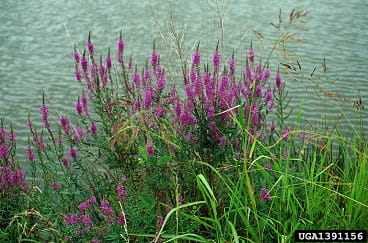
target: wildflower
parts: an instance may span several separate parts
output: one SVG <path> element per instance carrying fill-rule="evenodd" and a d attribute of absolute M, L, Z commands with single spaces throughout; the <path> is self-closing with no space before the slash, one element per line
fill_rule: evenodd
<path fill-rule="evenodd" d="M 79 63 L 80 61 L 80 55 L 78 51 L 77 52 L 75 48 L 74 47 L 73 56 L 74 58 L 76 63 Z"/>
<path fill-rule="evenodd" d="M 264 188 L 262 188 L 261 191 L 261 195 L 263 200 L 266 202 L 270 200 L 271 200 L 270 195 L 270 193 L 268 189 Z"/>
<path fill-rule="evenodd" d="M 35 158 L 34 150 L 32 149 L 31 149 L 30 145 L 27 145 L 26 148 L 27 159 L 30 161 L 33 161 Z"/>
<path fill-rule="evenodd" d="M 72 149 L 69 149 L 69 153 L 72 158 L 75 159 L 76 159 L 77 155 L 76 150 L 74 148 L 70 148 Z"/>
<path fill-rule="evenodd" d="M 267 171 L 271 169 L 271 165 L 269 164 L 265 164 L 264 167 L 265 171 L 266 169 Z"/>
<path fill-rule="evenodd" d="M 219 71 L 220 67 L 220 61 L 221 57 L 217 50 L 213 53 L 213 58 L 214 72 L 218 73 L 217 72 Z"/>
<path fill-rule="evenodd" d="M 79 230 L 75 230 L 75 234 L 77 235 L 84 236 L 85 234 L 86 233 L 82 230 L 78 229 Z"/>
<path fill-rule="evenodd" d="M 84 214 L 85 210 L 89 207 L 88 206 L 87 202 L 82 202 L 84 203 L 81 203 L 78 207 L 80 214 Z"/>
<path fill-rule="evenodd" d="M 193 65 L 199 66 L 200 62 L 201 56 L 200 52 L 196 51 L 193 53 L 193 56 L 192 61 Z"/>
<path fill-rule="evenodd" d="M 248 52 L 248 57 L 251 62 L 254 63 L 255 59 L 254 49 L 251 47 Z"/>
<path fill-rule="evenodd" d="M 75 105 L 75 111 L 76 111 L 78 115 L 82 115 L 83 109 L 83 107 L 81 103 L 80 102 L 76 102 Z"/>
<path fill-rule="evenodd" d="M 55 182 L 53 182 L 51 186 L 55 191 L 60 191 L 61 187 L 60 189 L 60 185 Z"/>
<path fill-rule="evenodd" d="M 120 36 L 118 40 L 117 39 L 117 43 L 118 53 L 119 51 L 122 55 L 123 54 L 125 46 L 124 39 L 123 41 L 122 36 L 120 32 Z"/>
<path fill-rule="evenodd" d="M 89 39 L 86 43 L 87 48 L 91 55 L 92 54 L 94 53 L 94 45 L 93 44 Z"/>
<path fill-rule="evenodd" d="M 159 215 L 157 221 L 157 225 L 156 226 L 158 230 L 161 229 L 162 225 L 163 225 L 164 219 L 162 215 Z"/>
<path fill-rule="evenodd" d="M 283 160 L 284 159 L 288 157 L 289 155 L 288 151 L 286 150 L 285 150 L 282 155 Z"/>
<path fill-rule="evenodd" d="M 121 181 L 122 183 L 126 183 L 128 180 L 126 176 L 124 175 L 121 179 Z"/>
<path fill-rule="evenodd" d="M 63 156 L 61 160 L 62 163 L 65 168 L 69 168 L 70 167 L 70 163 L 67 157 Z"/>
<path fill-rule="evenodd" d="M 8 159 L 8 151 L 9 149 L 7 144 L 4 144 L 0 146 L 0 160 L 3 159 Z"/>
<path fill-rule="evenodd" d="M 153 50 L 151 53 L 151 65 L 154 67 L 156 67 L 158 64 L 159 59 L 157 51 Z"/>
<path fill-rule="evenodd" d="M 147 110 L 148 109 L 151 107 L 151 103 L 153 98 L 153 92 L 150 90 L 146 90 L 144 93 L 144 106 Z"/>
<path fill-rule="evenodd" d="M 106 67 L 109 71 L 111 69 L 112 65 L 112 60 L 109 54 L 106 58 L 105 63 L 106 61 Z"/>
<path fill-rule="evenodd" d="M 116 223 L 120 225 L 126 225 L 126 217 L 124 213 L 118 213 Z"/>
<path fill-rule="evenodd" d="M 155 112 L 156 116 L 159 118 L 163 117 L 164 116 L 164 112 L 163 108 L 159 105 L 157 107 L 156 105 Z"/>
<path fill-rule="evenodd" d="M 83 128 L 77 127 L 76 130 L 75 134 L 73 136 L 74 140 L 78 142 L 82 140 L 84 135 L 84 133 L 82 129 Z"/>
<path fill-rule="evenodd" d="M 152 142 L 147 142 L 146 145 L 146 152 L 148 157 L 152 157 L 154 154 L 155 150 Z"/>
<path fill-rule="evenodd" d="M 185 200 L 182 196 L 179 196 L 178 201 L 179 205 L 180 205 L 184 204 Z"/>
<path fill-rule="evenodd" d="M 89 204 L 96 203 L 96 201 L 97 201 L 95 196 L 92 196 L 91 198 L 87 200 L 88 205 Z"/>
<path fill-rule="evenodd" d="M 195 121 L 195 119 L 193 115 L 189 112 L 185 110 L 185 111 L 182 112 L 180 116 L 180 121 L 182 125 L 194 125 Z"/>
<path fill-rule="evenodd" d="M 282 84 L 281 75 L 278 71 L 275 78 L 275 84 L 278 91 L 279 92 L 281 93 L 282 91 Z"/>
<path fill-rule="evenodd" d="M 259 85 L 257 85 L 255 91 L 256 96 L 260 98 L 261 96 L 262 98 L 262 87 Z"/>
<path fill-rule="evenodd" d="M 42 135 L 38 137 L 37 134 L 34 138 L 34 140 L 36 147 L 41 148 L 39 149 L 44 149 L 45 147 L 45 145 L 43 143 L 43 139 Z"/>
<path fill-rule="evenodd" d="M 79 71 L 77 70 L 75 70 L 74 75 L 77 81 L 80 81 L 81 79 L 81 75 Z"/>
<path fill-rule="evenodd" d="M 252 73 L 250 68 L 248 64 L 248 61 L 245 67 L 244 70 L 244 71 L 246 78 L 244 81 L 246 82 L 246 86 L 249 87 L 250 83 L 249 79 L 250 81 L 252 78 Z"/>
<path fill-rule="evenodd" d="M 162 242 L 161 235 L 162 237 L 162 234 L 158 234 L 158 233 L 160 230 L 163 224 L 164 220 L 162 215 L 159 215 L 157 220 L 156 229 L 157 229 L 156 231 L 156 235 L 154 236 L 154 240 L 151 242 Z"/>
<path fill-rule="evenodd" d="M 164 77 L 159 78 L 157 81 L 157 89 L 159 90 L 163 90 L 166 86 L 166 77 L 162 76 Z"/>
<path fill-rule="evenodd" d="M 25 177 L 24 171 L 20 170 L 17 168 L 14 169 L 9 166 L 2 166 L 1 169 L 0 193 L 1 196 L 5 195 L 5 197 L 12 198 L 17 195 L 21 192 L 24 192 L 28 190 L 28 186 L 26 185 L 24 181 Z"/>
<path fill-rule="evenodd" d="M 88 63 L 87 59 L 83 56 L 81 60 L 80 59 L 80 64 L 84 72 L 86 72 L 88 67 Z"/>
<path fill-rule="evenodd" d="M 268 103 L 273 99 L 273 95 L 270 87 L 268 87 L 266 91 L 265 98 L 265 102 Z"/>
<path fill-rule="evenodd" d="M 128 63 L 128 69 L 132 69 L 134 64 L 134 62 L 132 60 L 132 56 L 131 56 Z"/>
<path fill-rule="evenodd" d="M 282 140 L 286 140 L 289 136 L 289 131 L 286 129 L 285 129 L 281 131 L 281 136 Z"/>
<path fill-rule="evenodd" d="M 118 196 L 117 194 L 118 200 L 122 201 L 126 201 L 126 197 L 127 195 L 126 190 L 124 186 L 118 186 L 116 189 Z"/>
<path fill-rule="evenodd" d="M 300 134 L 299 138 L 303 141 L 305 141 L 307 139 L 307 135 L 305 134 Z"/>
<path fill-rule="evenodd" d="M 137 73 L 139 72 L 135 70 L 132 75 L 132 80 L 136 85 L 140 85 L 140 78 L 141 78 L 139 73 Z"/>
<path fill-rule="evenodd" d="M 98 243 L 102 242 L 98 239 L 95 238 L 91 240 L 91 243 Z"/>
<path fill-rule="evenodd" d="M 234 59 L 230 59 L 228 62 L 229 66 L 229 72 L 230 76 L 234 75 L 235 73 L 236 63 Z"/>
<path fill-rule="evenodd" d="M 106 216 L 111 216 L 113 214 L 113 210 L 111 209 L 109 205 L 111 203 L 107 200 L 103 200 L 100 205 L 100 209 L 102 213 Z"/>
<path fill-rule="evenodd" d="M 90 231 L 92 228 L 93 223 L 91 219 L 91 216 L 88 214 L 84 215 L 81 218 L 81 222 L 84 223 L 85 228 Z"/>
<path fill-rule="evenodd" d="M 233 141 L 232 139 L 232 145 L 234 149 L 238 149 L 239 147 L 239 140 L 238 139 L 234 139 Z"/>
<path fill-rule="evenodd" d="M 253 103 L 252 106 L 252 115 L 251 122 L 252 120 L 252 125 L 256 126 L 260 125 L 260 122 L 259 111 L 258 107 L 256 103 Z"/>
<path fill-rule="evenodd" d="M 89 108 L 87 99 L 86 95 L 82 94 L 82 96 L 81 94 L 79 98 L 80 100 L 83 108 L 83 112 L 84 111 L 86 116 L 89 116 Z"/>
<path fill-rule="evenodd" d="M 262 80 L 264 80 L 264 81 L 268 79 L 270 76 L 270 72 L 268 69 L 264 71 L 262 76 Z"/>
<path fill-rule="evenodd" d="M 120 36 L 118 40 L 117 41 L 117 46 L 118 50 L 117 55 L 117 59 L 120 64 L 122 63 L 122 57 L 124 53 L 124 50 L 125 44 L 122 38 L 122 34 L 120 31 Z"/>
<path fill-rule="evenodd" d="M 71 129 L 71 128 L 70 124 L 68 120 L 65 116 L 61 116 L 59 119 L 61 125 L 64 131 L 64 134 L 67 135 L 70 133 Z"/>
<path fill-rule="evenodd" d="M 11 132 L 9 136 L 9 139 L 11 143 L 15 144 L 16 140 L 15 142 L 16 136 L 16 135 L 12 129 Z"/>
<path fill-rule="evenodd" d="M 40 109 L 41 115 L 41 119 L 44 125 L 44 128 L 48 128 L 50 124 L 48 122 L 48 107 L 45 105 L 41 105 Z"/>
<path fill-rule="evenodd" d="M 64 217 L 64 222 L 66 226 L 74 225 L 74 224 L 78 223 L 81 219 L 76 215 L 70 213 Z"/>
<path fill-rule="evenodd" d="M 226 146 L 226 137 L 225 136 L 221 136 L 219 139 L 220 144 L 218 145 L 222 148 Z"/>
<path fill-rule="evenodd" d="M 30 121 L 29 121 L 25 124 L 29 127 L 32 127 L 33 123 Z"/>

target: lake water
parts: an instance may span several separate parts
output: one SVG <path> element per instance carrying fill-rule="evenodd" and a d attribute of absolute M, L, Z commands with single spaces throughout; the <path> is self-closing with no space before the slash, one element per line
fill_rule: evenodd
<path fill-rule="evenodd" d="M 358 89 L 367 109 L 362 111 L 356 111 L 351 104 L 340 105 L 340 102 L 332 101 L 321 94 L 317 96 L 313 91 L 311 83 L 295 80 L 292 76 L 284 75 L 293 100 L 292 105 L 297 108 L 300 102 L 304 101 L 304 118 L 313 123 L 326 115 L 331 120 L 342 113 L 346 113 L 352 123 L 358 125 L 361 117 L 367 122 L 368 96 L 368 47 L 368 4 L 366 0 L 339 1 L 321 0 L 317 1 L 267 0 L 252 1 L 248 0 L 211 1 L 195 0 L 174 2 L 153 0 L 149 1 L 114 1 L 94 0 L 80 1 L 32 0 L 26 1 L 0 0 L 0 114 L 6 125 L 12 124 L 16 130 L 19 148 L 23 154 L 27 138 L 27 129 L 25 125 L 28 111 L 32 110 L 31 116 L 34 121 L 40 121 L 39 107 L 42 101 L 42 91 L 46 92 L 46 99 L 51 115 L 57 118 L 59 114 L 74 114 L 73 103 L 83 89 L 75 82 L 73 75 L 74 64 L 71 56 L 73 44 L 83 48 L 89 29 L 92 34 L 92 39 L 99 53 L 106 53 L 110 45 L 114 50 L 116 38 L 121 29 L 125 40 L 127 56 L 132 52 L 136 63 L 142 67 L 151 50 L 154 38 L 157 42 L 163 59 L 172 64 L 172 82 L 181 83 L 181 79 L 174 75 L 175 69 L 179 64 L 170 46 L 169 33 L 170 22 L 174 23 L 174 28 L 185 33 L 184 51 L 188 54 L 199 40 L 204 58 L 209 58 L 216 45 L 217 40 L 223 40 L 224 57 L 228 57 L 234 48 L 238 58 L 244 55 L 252 39 L 255 47 L 259 50 L 259 44 L 251 28 L 263 33 L 267 49 L 257 52 L 265 58 L 268 54 L 277 35 L 270 22 L 277 23 L 280 7 L 284 14 L 284 21 L 288 21 L 288 14 L 293 8 L 308 11 L 308 15 L 305 19 L 307 31 L 299 31 L 298 38 L 308 40 L 304 43 L 289 43 L 290 55 L 296 56 L 291 62 L 295 64 L 298 58 L 307 78 L 316 65 L 314 80 L 320 87 L 339 94 L 351 100 L 356 100 Z M 281 59 L 280 55 L 272 59 L 270 68 L 275 72 Z M 328 73 L 323 73 L 322 62 L 326 58 Z M 220 23 L 222 15 L 224 32 L 221 32 Z M 297 31 L 290 29 L 290 34 Z"/>

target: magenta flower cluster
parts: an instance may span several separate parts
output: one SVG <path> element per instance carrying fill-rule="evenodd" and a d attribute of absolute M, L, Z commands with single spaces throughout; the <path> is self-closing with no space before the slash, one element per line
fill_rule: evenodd
<path fill-rule="evenodd" d="M 110 205 L 110 201 L 105 199 L 101 201 L 99 206 L 95 196 L 92 197 L 83 202 L 79 204 L 78 209 L 78 213 L 68 213 L 64 218 L 64 224 L 69 227 L 74 227 L 74 232 L 76 236 L 81 235 L 86 235 L 86 232 L 92 232 L 97 234 L 97 238 L 93 238 L 97 241 L 99 236 L 103 236 L 105 230 L 110 224 L 125 225 L 126 223 L 126 218 L 124 213 L 120 212 L 116 213 Z M 101 228 L 97 221 L 93 221 L 92 214 L 96 212 L 96 210 L 98 211 L 105 217 L 104 226 L 105 227 Z"/>
<path fill-rule="evenodd" d="M 14 168 L 11 166 L 1 166 L 1 171 L 0 192 L 0 198 L 6 197 L 11 199 L 14 198 L 22 193 L 26 192 L 28 189 L 28 187 L 25 182 L 25 175 L 23 171 L 18 169 L 19 168 Z"/>

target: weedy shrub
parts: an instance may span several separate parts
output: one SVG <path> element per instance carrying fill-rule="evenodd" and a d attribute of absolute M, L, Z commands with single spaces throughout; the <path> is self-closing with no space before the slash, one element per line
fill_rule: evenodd
<path fill-rule="evenodd" d="M 142 67 L 125 54 L 125 44 L 121 32 L 116 42 L 117 50 L 114 55 L 109 49 L 105 57 L 98 56 L 90 34 L 83 52 L 74 47 L 73 55 L 75 66 L 74 77 L 84 88 L 74 103 L 75 116 L 48 111 L 47 96 L 43 93 L 40 111 L 42 127 L 37 127 L 28 117 L 29 137 L 25 152 L 31 166 L 29 187 L 24 182 L 25 176 L 15 161 L 15 136 L 13 130 L 7 135 L 2 123 L 0 132 L 1 188 L 1 234 L 3 240 L 48 240 L 72 242 L 134 241 L 139 242 L 187 241 L 208 242 L 219 241 L 252 242 L 291 241 L 296 229 L 350 229 L 363 227 L 368 205 L 366 196 L 367 168 L 366 144 L 363 136 L 357 133 L 353 142 L 342 136 L 338 128 L 319 133 L 301 128 L 302 104 L 299 110 L 294 128 L 287 126 L 285 121 L 288 116 L 288 94 L 280 71 L 271 72 L 269 58 L 261 62 L 251 44 L 246 56 L 239 60 L 233 55 L 229 57 L 221 56 L 218 43 L 211 56 L 211 63 L 202 63 L 203 54 L 198 44 L 189 64 L 183 65 L 181 87 L 169 85 L 173 78 L 168 77 L 155 44 L 146 64 Z M 290 24 L 306 13 L 292 10 Z M 282 36 L 283 43 L 291 36 Z M 14 200 L 24 201 L 21 207 Z"/>

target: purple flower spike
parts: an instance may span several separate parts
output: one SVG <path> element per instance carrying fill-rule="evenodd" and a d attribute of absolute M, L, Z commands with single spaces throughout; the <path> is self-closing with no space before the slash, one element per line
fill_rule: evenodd
<path fill-rule="evenodd" d="M 256 103 L 255 103 L 253 104 L 252 105 L 252 111 L 251 109 L 252 115 L 251 119 L 252 125 L 256 126 L 260 125 L 260 118 L 259 109 Z"/>
<path fill-rule="evenodd" d="M 217 50 L 213 53 L 213 59 L 214 71 L 217 72 L 219 71 L 220 67 L 220 61 L 221 57 Z"/>
<path fill-rule="evenodd" d="M 112 60 L 109 54 L 106 58 L 106 67 L 109 71 L 112 67 Z"/>
<path fill-rule="evenodd" d="M 151 53 L 151 65 L 154 67 L 156 67 L 158 64 L 159 59 L 157 51 L 153 50 Z"/>
<path fill-rule="evenodd" d="M 154 154 L 155 150 L 152 142 L 147 142 L 146 145 L 146 149 L 147 155 L 148 157 L 152 157 Z"/>
<path fill-rule="evenodd" d="M 95 136 L 97 135 L 97 127 L 93 122 L 89 127 L 89 131 Z"/>
<path fill-rule="evenodd" d="M 260 98 L 262 97 L 262 89 L 261 85 L 257 85 L 255 91 L 256 96 Z"/>
<path fill-rule="evenodd" d="M 61 116 L 59 120 L 62 127 L 64 131 L 64 134 L 67 135 L 70 133 L 71 129 L 71 128 L 70 124 L 68 120 L 65 116 Z"/>
<path fill-rule="evenodd" d="M 86 72 L 88 67 L 88 62 L 86 58 L 84 57 L 82 57 L 81 61 L 80 59 L 80 64 L 84 72 Z"/>
<path fill-rule="evenodd" d="M 111 216 L 113 214 L 113 210 L 109 207 L 110 202 L 107 200 L 103 200 L 100 205 L 100 209 L 102 213 L 106 216 Z"/>
<path fill-rule="evenodd" d="M 77 155 L 76 150 L 74 148 L 70 148 L 72 149 L 69 149 L 69 153 L 72 158 L 75 159 L 76 159 Z"/>
<path fill-rule="evenodd" d="M 74 50 L 73 52 L 73 56 L 75 60 L 76 63 L 78 64 L 80 61 L 80 55 L 78 51 Z"/>
<path fill-rule="evenodd" d="M 235 73 L 236 64 L 234 59 L 230 59 L 228 63 L 229 65 L 229 67 L 230 75 L 234 75 Z"/>
<path fill-rule="evenodd" d="M 32 149 L 31 149 L 30 145 L 27 145 L 26 148 L 27 159 L 30 161 L 33 161 L 35 158 L 34 150 Z"/>
<path fill-rule="evenodd" d="M 120 31 L 120 36 L 118 40 L 117 41 L 117 46 L 118 50 L 117 55 L 117 59 L 120 64 L 122 63 L 122 59 L 124 52 L 125 44 L 122 38 L 122 34 Z"/>
<path fill-rule="evenodd" d="M 268 87 L 265 95 L 265 102 L 268 103 L 273 99 L 273 95 L 270 87 Z"/>
<path fill-rule="evenodd" d="M 62 163 L 65 168 L 69 168 L 70 167 L 70 163 L 68 159 L 66 158 L 68 157 L 63 156 L 61 160 Z"/>
<path fill-rule="evenodd" d="M 56 191 L 60 191 L 61 188 L 60 185 L 55 182 L 53 182 L 51 186 L 52 186 L 52 188 Z"/>
<path fill-rule="evenodd" d="M 289 136 L 289 131 L 286 129 L 285 129 L 281 131 L 281 136 L 282 140 L 286 140 Z"/>
<path fill-rule="evenodd" d="M 281 93 L 282 91 L 282 82 L 281 75 L 278 71 L 275 78 L 275 84 L 278 91 L 279 92 Z"/>
<path fill-rule="evenodd" d="M 81 102 L 76 102 L 75 105 L 75 111 L 76 111 L 78 115 L 82 115 L 83 109 L 83 104 L 82 106 Z"/>
<path fill-rule="evenodd" d="M 268 69 L 264 71 L 263 74 L 262 78 L 263 80 L 267 80 L 270 76 L 270 72 Z"/>
<path fill-rule="evenodd" d="M 117 43 L 118 53 L 119 51 L 122 55 L 123 54 L 125 46 L 124 40 L 123 40 L 121 36 L 120 36 L 118 40 L 117 39 Z"/>
<path fill-rule="evenodd" d="M 81 75 L 79 71 L 77 69 L 74 73 L 76 80 L 79 81 L 81 80 Z"/>
<path fill-rule="evenodd" d="M 271 200 L 270 193 L 268 189 L 266 188 L 262 188 L 261 191 L 261 195 L 263 200 L 266 202 L 270 200 Z"/>
<path fill-rule="evenodd" d="M 93 43 L 89 40 L 86 42 L 86 45 L 91 55 L 92 54 L 94 53 L 94 47 Z"/>
<path fill-rule="evenodd" d="M 150 90 L 146 90 L 144 93 L 144 105 L 146 109 L 149 109 L 150 108 L 152 104 L 151 104 L 153 97 L 153 92 Z"/>
<path fill-rule="evenodd" d="M 248 52 L 248 57 L 251 62 L 254 63 L 255 59 L 254 48 L 253 50 L 252 46 Z"/>
<path fill-rule="evenodd" d="M 44 128 L 47 128 L 51 125 L 48 122 L 48 107 L 46 105 L 42 105 L 40 108 L 41 115 L 41 119 L 44 125 Z"/>
<path fill-rule="evenodd" d="M 116 189 L 117 192 L 117 196 L 118 200 L 125 202 L 126 200 L 127 193 L 125 187 L 123 186 L 118 186 Z"/>
<path fill-rule="evenodd" d="M 201 58 L 201 56 L 200 52 L 197 51 L 193 53 L 193 56 L 192 61 L 193 65 L 199 66 Z"/>
<path fill-rule="evenodd" d="M 265 170 L 269 171 L 271 169 L 271 165 L 269 164 L 265 164 L 264 167 Z"/>

